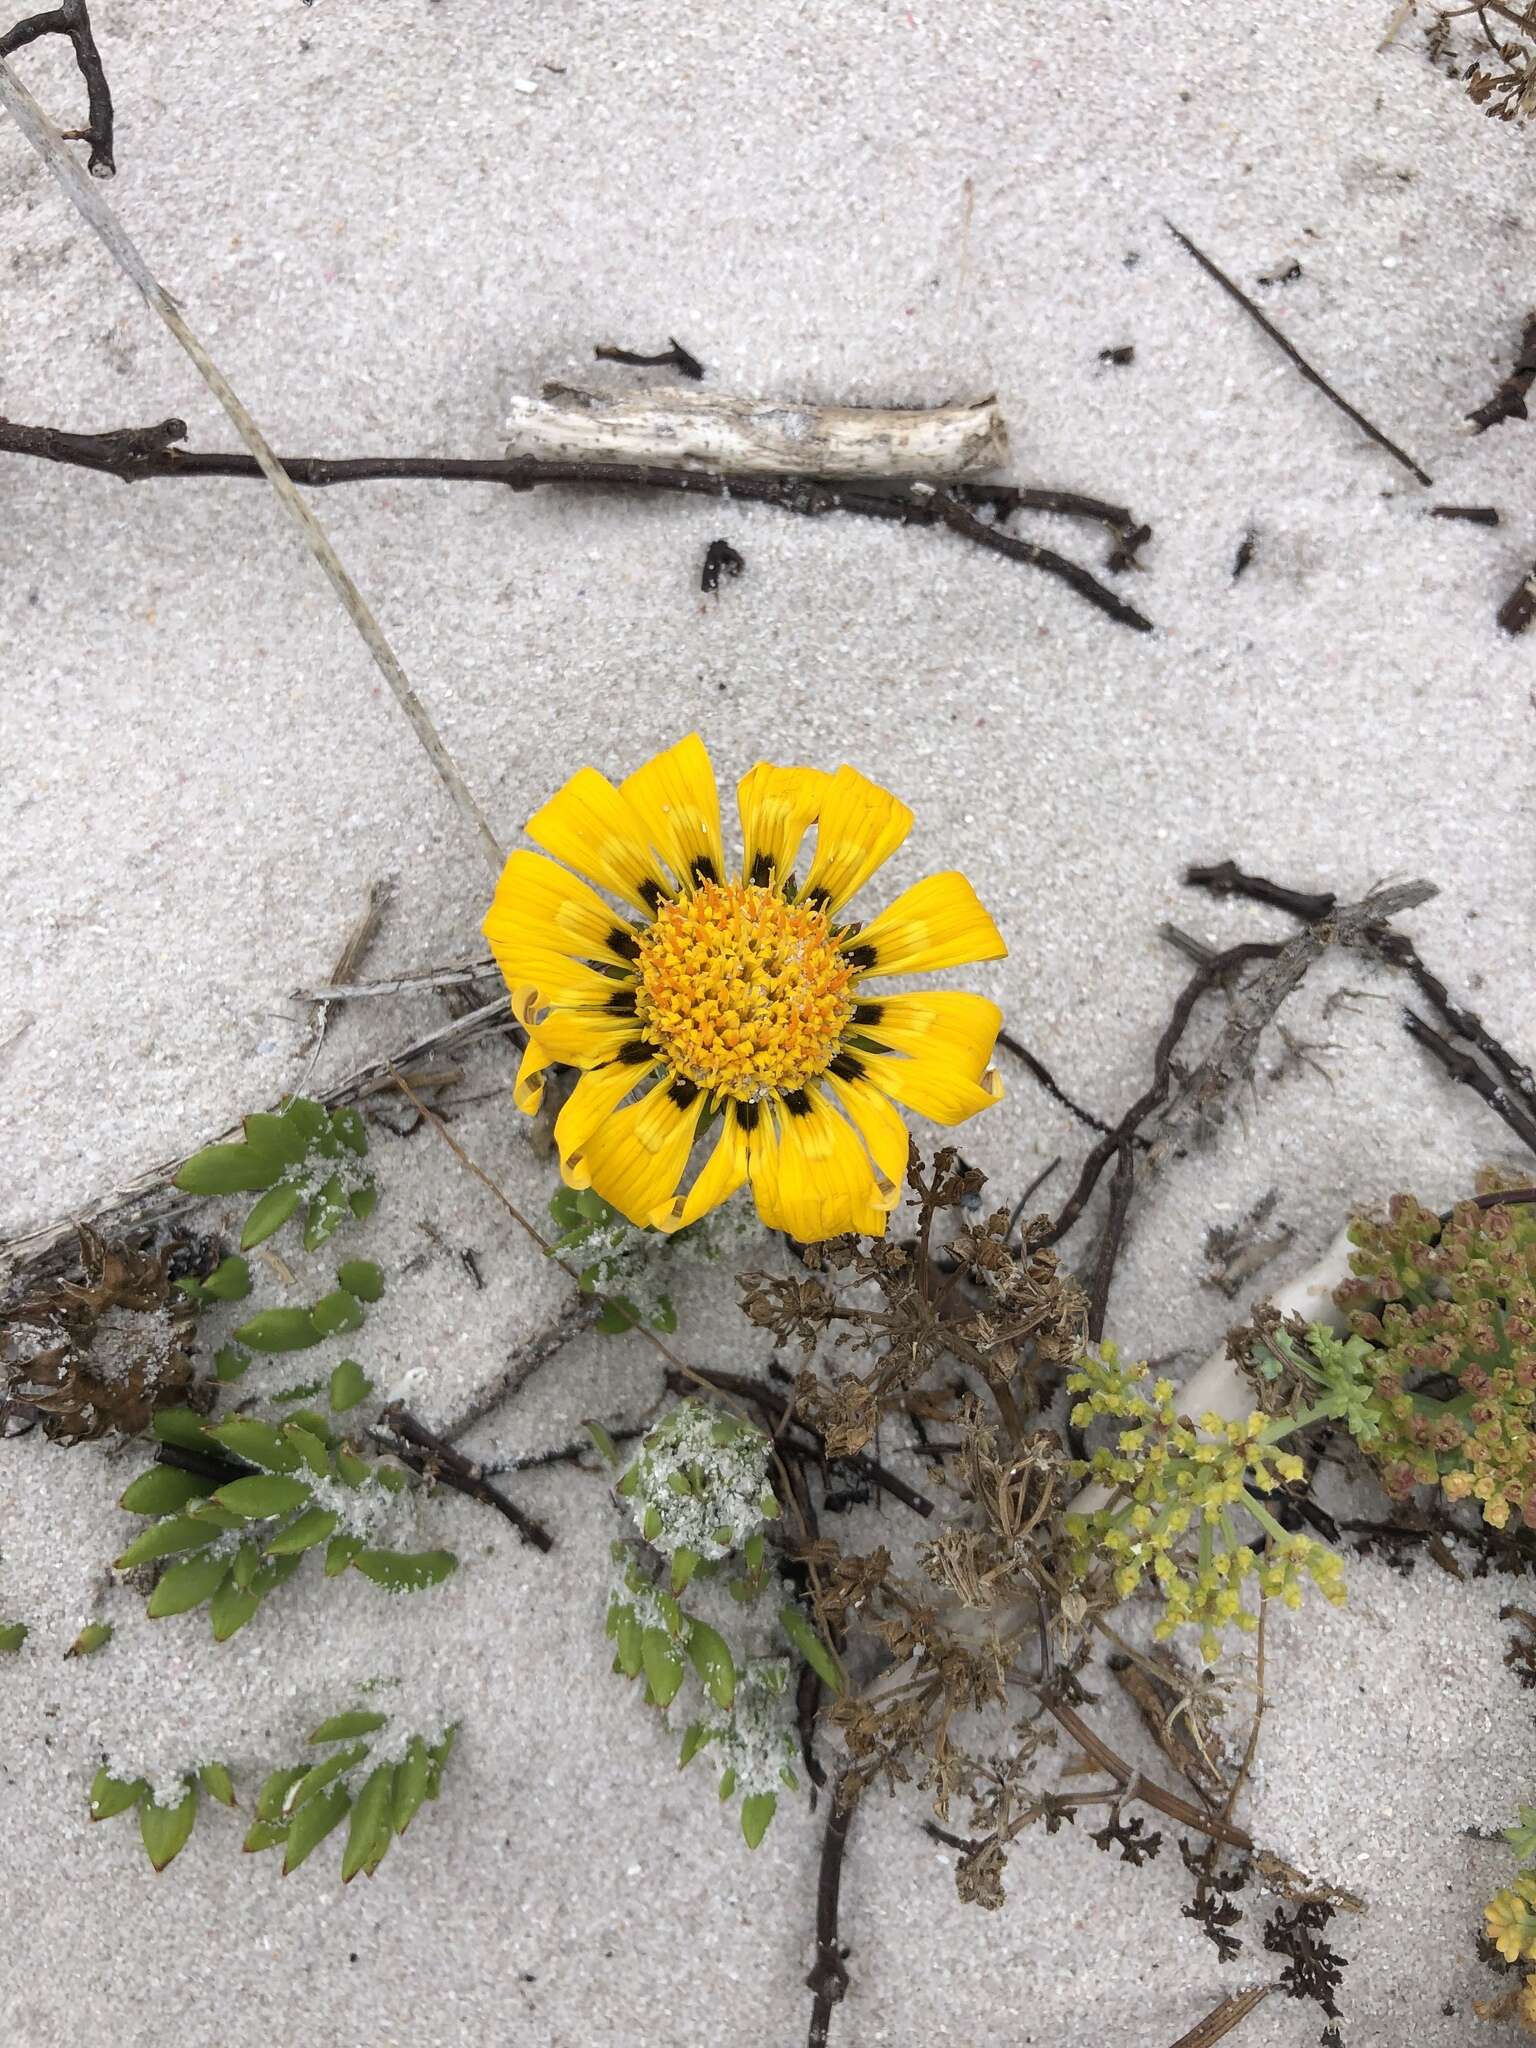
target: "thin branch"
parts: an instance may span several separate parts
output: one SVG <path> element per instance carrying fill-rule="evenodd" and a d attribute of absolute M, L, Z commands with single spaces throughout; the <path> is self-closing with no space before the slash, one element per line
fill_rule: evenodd
<path fill-rule="evenodd" d="M 702 381 L 705 374 L 703 365 L 673 337 L 669 337 L 668 350 L 653 354 L 638 353 L 621 347 L 606 344 L 594 346 L 594 358 L 633 367 L 675 367 L 682 376 L 694 381 Z"/>
<path fill-rule="evenodd" d="M 1451 1079 L 1469 1088 L 1483 1100 L 1531 1152 L 1536 1153 L 1536 1122 L 1524 1107 L 1470 1055 L 1456 1047 L 1411 1009 L 1404 1008 L 1402 1020 L 1405 1030 L 1443 1069 Z"/>
<path fill-rule="evenodd" d="M 1049 1161 L 1026 1187 L 1010 1213 L 1008 1233 L 1009 1238 L 1017 1227 L 1026 1205 L 1061 1164 L 1061 1156 L 1057 1155 Z M 930 1447 L 924 1446 L 925 1451 Z"/>
<path fill-rule="evenodd" d="M 898 488 L 835 485 L 801 477 L 655 468 L 636 463 L 548 460 L 531 457 L 492 459 L 377 457 L 339 459 L 286 456 L 272 459 L 291 482 L 307 487 L 407 478 L 499 483 L 517 491 L 548 485 L 650 490 L 765 504 L 809 518 L 840 512 L 913 526 L 946 526 L 974 543 L 1054 575 L 1119 623 L 1150 632 L 1151 624 L 1085 569 L 1050 550 L 983 523 L 968 509 L 972 502 L 995 502 L 1005 490 L 1012 503 L 1106 519 L 1122 510 L 1072 493 L 994 487 L 950 487 L 942 494 L 921 483 Z M 186 435 L 185 423 L 173 417 L 151 426 L 85 435 L 0 421 L 0 451 L 94 470 L 128 482 L 176 476 L 216 476 L 251 479 L 266 472 L 253 457 L 237 453 L 197 454 L 172 446 Z"/>
<path fill-rule="evenodd" d="M 382 1429 L 372 1432 L 377 1440 L 387 1438 L 393 1454 L 419 1472 L 498 1511 L 515 1527 L 523 1541 L 546 1553 L 552 1548 L 554 1539 L 544 1527 L 518 1507 L 487 1479 L 479 1466 L 425 1426 L 398 1402 L 385 1407 L 378 1418 Z"/>
<path fill-rule="evenodd" d="M 88 121 L 86 128 L 69 132 L 61 139 L 86 141 L 90 147 L 88 170 L 93 177 L 110 178 L 115 174 L 113 135 L 114 114 L 110 90 L 95 41 L 84 0 L 65 0 L 58 7 L 28 18 L 0 36 L 0 60 L 48 34 L 62 34 L 71 42 L 76 62 L 87 91 Z"/>
<path fill-rule="evenodd" d="M 1178 228 L 1165 219 L 1165 224 L 1178 242 L 1276 344 L 1307 380 L 1319 390 L 1378 446 L 1386 452 L 1422 484 L 1428 486 L 1434 480 L 1411 457 L 1339 394 L 1262 311 L 1246 293 Z"/>
<path fill-rule="evenodd" d="M 1251 1850 L 1254 1845 L 1251 1836 L 1224 1818 L 1207 1814 L 1135 1769 L 1118 1756 L 1071 1707 L 1047 1693 L 1041 1696 L 1047 1710 L 1092 1760 L 1124 1786 L 1134 1785 L 1134 1796 L 1164 1815 L 1200 1833 L 1239 1849 Z"/>
<path fill-rule="evenodd" d="M 1007 1029 L 998 1032 L 997 1043 L 1017 1057 L 1041 1087 L 1085 1126 L 1106 1135 L 1111 1128 L 1102 1119 L 1080 1105 L 1061 1088 L 1045 1064 Z"/>
<path fill-rule="evenodd" d="M 1503 630 L 1514 636 L 1524 633 L 1536 617 L 1536 566 L 1533 566 L 1502 604 L 1497 614 L 1497 622 Z"/>
<path fill-rule="evenodd" d="M 1087 1328 L 1088 1339 L 1096 1344 L 1103 1339 L 1109 1293 L 1134 1190 L 1136 1163 L 1131 1141 L 1128 1137 L 1119 1145 L 1116 1168 L 1111 1184 L 1109 1208 L 1090 1283 Z"/>
<path fill-rule="evenodd" d="M 505 863 L 499 843 L 365 599 L 341 561 L 325 530 L 299 493 L 255 421 L 188 324 L 177 304 L 161 285 L 96 188 L 63 146 L 61 137 L 19 79 L 0 56 L 0 99 L 54 175 L 79 213 L 183 349 L 221 405 L 331 584 L 460 814 L 475 833 L 495 874 Z"/>
<path fill-rule="evenodd" d="M 1273 1983 L 1257 1985 L 1225 1999 L 1199 2023 L 1172 2044 L 1172 2048 L 1213 2048 L 1279 1986 Z"/>
<path fill-rule="evenodd" d="M 843 1804 L 834 1793 L 823 1838 L 818 1875 L 816 1925 L 816 1960 L 805 1981 L 813 1993 L 813 2005 L 806 2048 L 827 2048 L 833 2007 L 844 1998 L 849 1980 L 838 1932 L 841 1877 L 848 1833 L 857 1801 Z"/>

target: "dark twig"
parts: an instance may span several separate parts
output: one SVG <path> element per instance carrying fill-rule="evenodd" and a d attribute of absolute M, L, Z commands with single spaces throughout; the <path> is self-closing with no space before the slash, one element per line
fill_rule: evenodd
<path fill-rule="evenodd" d="M 278 457 L 293 484 L 310 488 L 371 481 L 417 479 L 497 483 L 518 491 L 554 484 L 603 488 L 630 488 L 768 504 L 810 518 L 838 511 L 914 526 L 944 525 L 976 544 L 1058 577 L 1108 616 L 1139 631 L 1152 631 L 1151 622 L 1080 566 L 1052 551 L 982 523 L 969 508 L 971 502 L 995 502 L 1006 487 L 989 486 L 985 501 L 959 486 L 941 493 L 921 483 L 903 489 L 849 488 L 798 477 L 692 471 L 623 463 L 547 461 L 536 458 L 477 459 L 421 457 L 322 458 Z M 155 425 L 87 435 L 0 421 L 0 451 L 110 474 L 125 482 L 189 476 L 253 479 L 262 475 L 252 455 L 233 452 L 199 454 L 174 447 L 186 434 L 185 422 L 170 418 Z M 1014 492 L 1014 502 L 1097 517 L 1122 509 L 1075 498 L 1073 493 Z"/>
<path fill-rule="evenodd" d="M 1248 1851 L 1254 1847 L 1251 1836 L 1230 1821 L 1203 1811 L 1132 1767 L 1115 1753 L 1069 1705 L 1047 1692 L 1041 1695 L 1043 1705 L 1078 1745 L 1102 1770 L 1133 1791 L 1133 1796 L 1164 1815 L 1208 1837 Z"/>
<path fill-rule="evenodd" d="M 818 1876 L 816 1926 L 816 1960 L 805 1981 L 814 1994 L 806 2048 L 826 2048 L 829 2037 L 832 2009 L 845 1995 L 849 1980 L 838 1932 L 841 1875 L 847 1839 L 856 1801 L 845 1804 L 834 1794 L 824 1834 Z"/>
<path fill-rule="evenodd" d="M 1130 1140 L 1126 1140 L 1119 1145 L 1116 1169 L 1111 1182 L 1108 1213 L 1097 1254 L 1089 1290 L 1087 1333 L 1090 1340 L 1097 1345 L 1103 1338 L 1110 1288 L 1123 1237 L 1135 1183 L 1135 1157 Z"/>
<path fill-rule="evenodd" d="M 673 337 L 669 337 L 669 349 L 655 354 L 639 353 L 611 345 L 594 346 L 594 358 L 634 367 L 675 367 L 683 377 L 700 382 L 705 376 L 704 366 Z"/>
<path fill-rule="evenodd" d="M 950 491 L 933 492 L 942 522 L 958 534 L 992 550 L 1058 577 L 1088 602 L 1117 622 L 1140 632 L 1152 632 L 1152 622 L 1108 588 L 1083 567 L 1048 549 L 985 524 Z M 920 497 L 931 486 L 913 486 L 913 494 Z"/>
<path fill-rule="evenodd" d="M 88 169 L 92 175 L 107 179 L 115 174 L 112 99 L 84 0 L 64 0 L 60 6 L 27 18 L 0 36 L 0 60 L 44 36 L 57 33 L 69 39 L 87 92 L 88 122 L 84 129 L 68 132 L 63 139 L 86 141 L 90 147 Z"/>
<path fill-rule="evenodd" d="M 1411 1009 L 1405 1008 L 1402 1021 L 1407 1032 L 1444 1070 L 1452 1079 L 1471 1089 L 1492 1109 L 1529 1150 L 1536 1154 L 1536 1121 L 1469 1053 L 1462 1051 Z"/>
<path fill-rule="evenodd" d="M 1061 1088 L 1045 1064 L 1011 1033 L 1005 1029 L 999 1031 L 997 1042 L 1021 1061 L 1032 1076 L 1046 1092 L 1084 1125 L 1102 1134 L 1107 1134 L 1111 1128 L 1102 1119 L 1080 1105 Z"/>
<path fill-rule="evenodd" d="M 1253 561 L 1256 553 L 1258 537 L 1257 532 L 1251 529 L 1245 533 L 1236 550 L 1232 572 L 1232 578 L 1234 582 L 1242 577 Z"/>
<path fill-rule="evenodd" d="M 1063 1238 L 1082 1214 L 1107 1163 L 1164 1101 L 1173 1081 L 1172 1058 L 1201 996 L 1222 983 L 1229 973 L 1256 960 L 1274 960 L 1282 948 L 1275 942 L 1245 942 L 1213 955 L 1200 965 L 1181 993 L 1155 1050 L 1152 1081 L 1115 1127 L 1095 1145 L 1083 1165 L 1076 1186 L 1041 1242 L 1048 1247 Z"/>
<path fill-rule="evenodd" d="M 545 1553 L 552 1548 L 554 1539 L 544 1527 L 524 1512 L 487 1480 L 478 1465 L 428 1429 L 399 1403 L 393 1403 L 382 1410 L 379 1419 L 385 1433 L 399 1441 L 391 1447 L 402 1461 L 421 1473 L 498 1511 L 515 1527 L 523 1540 Z"/>
<path fill-rule="evenodd" d="M 1305 922 L 1314 922 L 1328 915 L 1338 900 L 1332 892 L 1304 893 L 1244 872 L 1228 860 L 1209 866 L 1193 865 L 1186 867 L 1183 879 L 1186 885 L 1199 888 L 1218 897 L 1237 896 L 1283 910 Z"/>
<path fill-rule="evenodd" d="M 1464 522 L 1486 527 L 1499 527 L 1501 520 L 1497 508 L 1489 506 L 1462 506 L 1439 504 L 1429 508 L 1431 516 L 1446 520 Z"/>
<path fill-rule="evenodd" d="M 1319 390 L 1375 443 L 1425 486 L 1434 480 L 1410 456 L 1341 396 L 1261 310 L 1246 293 L 1178 228 L 1165 219 L 1165 224 L 1178 242 L 1276 344 L 1305 378 Z"/>
<path fill-rule="evenodd" d="M 1524 420 L 1528 418 L 1527 395 L 1536 376 L 1536 311 L 1526 316 L 1519 352 L 1509 376 L 1505 378 L 1489 401 L 1467 415 L 1478 433 L 1507 420 Z"/>
<path fill-rule="evenodd" d="M 1026 1187 L 1011 1212 L 1009 1222 L 1009 1237 L 1016 1228 L 1026 1206 L 1044 1183 L 1061 1164 L 1061 1158 L 1058 1154 L 1043 1168 Z M 931 1447 L 926 1445 L 922 1447 L 926 1453 Z"/>
<path fill-rule="evenodd" d="M 1527 630 L 1536 616 L 1536 566 L 1533 566 L 1502 604 L 1497 614 L 1497 621 L 1501 628 L 1512 635 L 1518 636 Z"/>

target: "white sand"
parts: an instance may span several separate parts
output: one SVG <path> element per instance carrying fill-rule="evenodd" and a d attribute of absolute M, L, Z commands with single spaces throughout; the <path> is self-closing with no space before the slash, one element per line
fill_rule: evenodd
<path fill-rule="evenodd" d="M 1530 295 L 1531 143 L 1482 120 L 1405 35 L 1375 57 L 1390 6 L 1270 18 L 1247 8 L 753 7 L 722 18 L 651 7 L 226 6 L 201 38 L 165 0 L 101 5 L 97 21 L 120 113 L 113 203 L 280 451 L 497 453 L 507 394 L 591 370 L 593 342 L 690 346 L 725 391 L 917 404 L 999 392 L 1021 477 L 1125 499 L 1156 531 L 1130 592 L 1159 630 L 1133 636 L 1043 578 L 941 536 L 716 506 L 394 483 L 316 496 L 316 505 L 503 838 L 580 761 L 618 772 L 698 724 L 728 781 L 761 756 L 857 762 L 919 813 L 888 885 L 961 863 L 1003 924 L 1012 958 L 975 976 L 1070 1090 L 1110 1111 L 1138 1090 L 1183 965 L 1154 936 L 1162 917 L 1220 941 L 1285 923 L 1189 897 L 1181 865 L 1226 855 L 1318 887 L 1424 872 L 1444 893 L 1410 922 L 1428 960 L 1529 1049 L 1532 657 L 1492 616 L 1535 547 L 1529 426 L 1467 439 L 1459 423 L 1503 375 Z M 0 1609 L 34 1631 L 5 1674 L 3 2036 L 22 2044 L 268 2043 L 280 2031 L 403 2045 L 802 2039 L 818 1822 L 786 1813 L 754 1859 L 605 1668 L 594 1603 L 609 1528 L 596 1482 L 556 1471 L 517 1482 L 560 1539 L 547 1559 L 459 1500 L 426 1511 L 466 1569 L 415 1605 L 304 1573 L 230 1646 L 101 1587 L 127 1465 L 22 1442 L 0 1459 Z M 13 460 L 0 465 L 5 673 L 2 1045 L 30 1018 L 0 1069 L 1 1229 L 39 1224 L 294 1084 L 306 1016 L 288 992 L 324 975 L 374 876 L 397 880 L 375 972 L 475 952 L 488 874 L 350 628 L 261 486 L 116 483 Z M 1465 2042 L 1476 1909 L 1506 1865 L 1462 1830 L 1502 1823 L 1529 1785 L 1529 1706 L 1500 1665 L 1499 1587 L 1353 1564 L 1351 1610 L 1286 1628 L 1250 1823 L 1258 1836 L 1371 1897 L 1372 1917 L 1343 1929 L 1350 2044 Z M 1225 1971 L 1189 1922 L 1172 1834 L 1154 1867 L 1123 1872 L 1069 1835 L 1018 1856 L 1003 1916 L 963 1913 L 912 1799 L 860 1815 L 845 1883 L 853 1985 L 835 2040 L 1164 2044 L 1270 1962 L 1252 1945 Z M 1347 961 L 1317 972 L 1288 1020 L 1331 1070 L 1261 1078 L 1241 1122 L 1139 1206 L 1112 1314 L 1127 1344 L 1196 1361 L 1237 1310 L 1197 1284 L 1204 1233 L 1274 1186 L 1305 1263 L 1351 1203 L 1406 1184 L 1439 1201 L 1513 1141 L 1403 1041 L 1396 982 Z M 206 1740 L 249 1782 L 365 1677 L 398 1678 L 402 1701 L 464 1718 L 448 1791 L 374 1883 L 340 1895 L 327 1854 L 285 1886 L 217 1811 L 158 1882 L 121 1821 L 88 1829 L 83 1794 L 98 1755 Z M 232 446 L 225 420 L 14 133 L 1 131 L 4 415 L 88 430 L 180 414 L 196 448 Z M 398 1273 L 430 1221 L 479 1252 L 486 1293 L 441 1256 L 396 1284 L 355 1348 L 379 1383 L 444 1418 L 462 1411 L 560 1302 L 554 1277 L 439 1146 L 425 1137 L 380 1149 L 385 1198 L 365 1248 Z M 591 1338 L 542 1373 L 474 1439 L 502 1455 L 566 1442 L 583 1413 L 632 1413 L 656 1388 L 639 1347 Z M 1425 493 L 1305 385 L 1165 233 L 1164 212 L 1211 252 L 1437 481 Z M 1058 1200 L 1084 1134 L 1020 1074 L 1006 1103 L 964 1136 L 1005 1197 L 1059 1152 Z M 432 1002 L 396 1000 L 337 1021 L 321 1078 L 437 1022 Z M 464 1141 L 530 1203 L 548 1190 L 507 1109 L 488 1102 L 464 1117 Z M 755 1354 L 732 1312 L 690 1304 L 678 1342 L 704 1363 Z M 1316 2011 L 1271 1999 L 1236 2039 L 1312 2042 Z M 41 50 L 22 69 L 61 117 L 79 101 L 64 55 Z M 697 567 L 716 534 L 746 555 L 746 576 L 704 601 Z M 1102 535 L 1043 519 L 1022 528 L 1097 566 Z M 58 1661 L 98 1605 L 119 1633 L 95 1660 Z M 1429 520 L 1433 501 L 1501 505 L 1499 532 Z M 1252 526 L 1258 557 L 1234 586 L 1233 551 Z M 1322 1015 L 1343 986 L 1388 999 Z"/>

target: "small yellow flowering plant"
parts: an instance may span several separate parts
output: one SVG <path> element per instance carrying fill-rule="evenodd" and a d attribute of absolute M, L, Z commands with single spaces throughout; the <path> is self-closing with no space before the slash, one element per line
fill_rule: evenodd
<path fill-rule="evenodd" d="M 1291 1608 L 1299 1606 L 1306 1576 L 1335 1605 L 1344 1599 L 1342 1565 L 1328 1547 L 1284 1529 L 1258 1497 L 1304 1475 L 1302 1460 L 1281 1448 L 1282 1440 L 1322 1414 L 1316 1409 L 1297 1417 L 1272 1417 L 1256 1411 L 1242 1422 L 1207 1413 L 1196 1428 L 1177 1411 L 1174 1385 L 1166 1379 L 1150 1380 L 1146 1365 L 1123 1366 L 1112 1343 L 1084 1355 L 1066 1385 L 1079 1397 L 1071 1417 L 1079 1428 L 1101 1418 L 1120 1423 L 1113 1441 L 1074 1465 L 1074 1473 L 1110 1491 L 1105 1506 L 1065 1517 L 1073 1574 L 1081 1579 L 1108 1558 L 1117 1595 L 1128 1598 L 1150 1574 L 1165 1605 L 1154 1634 L 1163 1639 L 1184 1623 L 1200 1626 L 1203 1657 L 1215 1661 L 1224 1625 L 1251 1631 L 1257 1619 L 1242 1603 L 1241 1588 L 1247 1578 Z M 1268 1541 L 1262 1558 L 1241 1536 L 1235 1518 L 1240 1512 L 1259 1525 Z"/>
<path fill-rule="evenodd" d="M 547 1068 L 562 1063 L 581 1075 L 554 1126 L 562 1175 L 569 1188 L 592 1188 L 634 1225 L 679 1231 L 750 1182 L 762 1222 L 809 1243 L 850 1231 L 879 1236 L 904 1184 L 909 1138 L 897 1105 L 948 1126 L 992 1105 L 1003 1091 L 990 1062 L 1002 1013 L 984 996 L 955 990 L 870 996 L 866 981 L 1001 958 L 1005 945 L 967 880 L 956 872 L 928 876 L 863 925 L 846 916 L 852 898 L 909 834 L 913 813 L 857 770 L 757 764 L 738 785 L 743 852 L 739 871 L 727 867 L 714 774 L 701 739 L 694 733 L 614 785 L 592 767 L 580 770 L 527 823 L 542 852 L 510 855 L 483 927 L 528 1037 L 514 1099 L 530 1115 L 541 1106 Z M 796 865 L 813 826 L 816 846 L 802 881 Z M 708 1143 L 685 1193 L 681 1188 L 700 1143 Z"/>

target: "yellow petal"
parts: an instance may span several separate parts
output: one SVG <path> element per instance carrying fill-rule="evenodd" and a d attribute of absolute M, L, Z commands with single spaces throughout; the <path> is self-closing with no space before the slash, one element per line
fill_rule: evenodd
<path fill-rule="evenodd" d="M 534 1037 L 530 1034 L 522 1056 L 513 1089 L 515 1106 L 521 1111 L 530 1115 L 536 1114 L 542 1104 L 544 1089 L 543 1073 L 553 1062 L 552 1056 L 542 1050 Z"/>
<path fill-rule="evenodd" d="M 590 886 L 540 854 L 519 850 L 508 857 L 483 926 L 484 935 L 510 985 L 528 980 L 524 965 L 530 956 L 557 955 L 572 959 L 606 960 L 624 967 L 632 966 L 636 947 L 635 935 Z"/>
<path fill-rule="evenodd" d="M 906 838 L 914 818 L 905 804 L 845 764 L 829 780 L 819 812 L 815 858 L 806 881 L 806 893 L 817 891 L 829 909 L 835 913 Z"/>
<path fill-rule="evenodd" d="M 559 1113 L 555 1127 L 555 1139 L 563 1176 L 569 1185 L 580 1188 L 590 1185 L 590 1177 L 573 1163 L 580 1157 L 592 1133 L 616 1112 L 624 1097 L 648 1079 L 653 1067 L 618 1062 L 583 1074 Z"/>
<path fill-rule="evenodd" d="M 646 911 L 673 892 L 651 848 L 646 822 L 633 803 L 593 768 L 580 769 L 527 823 L 528 836 L 559 860 Z"/>
<path fill-rule="evenodd" d="M 642 766 L 621 783 L 620 792 L 644 821 L 652 845 L 680 883 L 690 884 L 696 879 L 725 880 L 719 799 L 713 770 L 701 738 L 697 731 Z"/>
<path fill-rule="evenodd" d="M 537 1008 L 526 1000 L 534 992 L 523 989 L 514 998 L 514 1007 L 519 997 L 525 998 L 525 1010 L 519 1013 L 531 1039 L 536 1037 L 548 1061 L 588 1070 L 616 1061 L 624 1048 L 643 1044 L 635 1017 L 557 1008 Z M 657 1056 L 648 1052 L 648 1062 Z"/>
<path fill-rule="evenodd" d="M 661 1079 L 646 1096 L 606 1117 L 590 1133 L 579 1153 L 570 1161 L 573 1172 L 587 1175 L 587 1184 L 636 1226 L 645 1227 L 654 1212 L 673 1196 L 684 1171 L 696 1135 L 702 1103 L 699 1091 L 685 1083 L 681 1100 L 674 1091 L 679 1085 Z"/>
<path fill-rule="evenodd" d="M 900 1058 L 861 1054 L 857 1055 L 871 1083 L 918 1115 L 944 1125 L 955 1125 L 1002 1099 L 1003 1089 L 997 1070 L 988 1068 L 977 1080 L 964 1073 L 954 1060 L 941 1054 Z"/>
<path fill-rule="evenodd" d="M 831 779 L 825 772 L 802 766 L 781 766 L 760 761 L 738 784 L 738 801 L 744 845 L 743 878 L 764 885 L 787 878 L 793 870 L 806 831 L 817 815 Z"/>
<path fill-rule="evenodd" d="M 669 1234 L 687 1227 L 735 1193 L 748 1177 L 750 1142 L 748 1133 L 738 1123 L 734 1103 L 725 1107 L 720 1136 L 686 1196 L 677 1195 L 653 1211 L 649 1220 L 654 1228 Z"/>
<path fill-rule="evenodd" d="M 945 1060 L 969 1080 L 978 1080 L 990 1063 L 1004 1014 L 996 1004 L 976 993 L 948 990 L 910 993 L 861 1003 L 857 1031 L 899 1052 Z"/>
<path fill-rule="evenodd" d="M 878 975 L 927 971 L 1004 957 L 1008 949 L 966 877 L 954 871 L 926 877 L 905 891 L 847 942 L 851 947 L 872 949 L 875 959 L 865 972 Z"/>
<path fill-rule="evenodd" d="M 899 1202 L 910 1155 L 910 1139 L 906 1125 L 892 1102 L 864 1079 L 854 1078 L 845 1080 L 830 1072 L 826 1078 L 851 1122 L 858 1131 L 876 1166 L 879 1205 L 890 1210 Z"/>
<path fill-rule="evenodd" d="M 871 1236 L 883 1235 L 888 1214 L 863 1144 L 853 1127 L 834 1112 L 818 1090 L 803 1090 L 804 1109 L 797 1114 L 780 1101 L 775 1110 L 776 1131 L 761 1136 L 752 1161 L 752 1185 L 759 1215 L 766 1226 L 782 1230 L 802 1242 L 813 1242 L 852 1231 Z"/>

